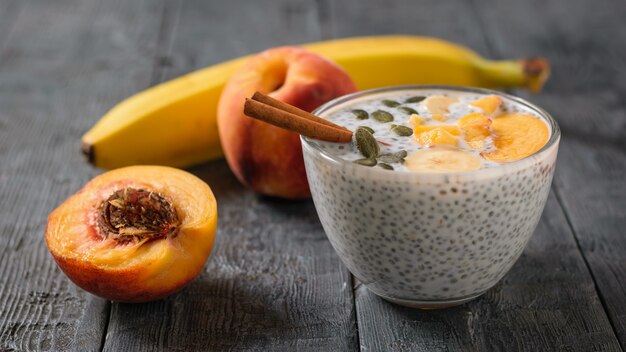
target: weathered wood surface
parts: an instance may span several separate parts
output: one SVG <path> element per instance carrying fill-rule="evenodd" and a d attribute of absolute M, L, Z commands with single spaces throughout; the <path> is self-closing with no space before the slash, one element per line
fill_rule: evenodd
<path fill-rule="evenodd" d="M 363 350 L 381 350 L 423 351 L 436 350 L 535 350 L 621 350 L 595 289 L 594 283 L 558 202 L 551 196 L 538 229 L 522 257 L 502 282 L 484 296 L 464 306 L 442 312 L 419 312 L 394 306 L 378 299 L 358 283 L 355 289 L 356 306 L 360 343 Z M 374 10 L 381 5 L 375 1 L 361 1 L 348 5 L 337 1 L 331 13 L 342 21 L 334 27 L 333 35 L 338 37 L 379 33 L 417 33 L 447 38 L 467 45 L 483 55 L 494 56 L 491 42 L 492 34 L 479 13 L 492 4 L 474 4 L 466 1 L 422 2 L 419 6 L 429 11 L 397 11 L 411 6 L 408 1 L 387 1 L 385 14 Z M 525 51 L 498 56 L 511 58 L 544 53 L 528 46 Z M 507 4 L 493 14 L 506 12 Z M 517 35 L 526 35 L 527 31 L 519 29 Z M 509 33 L 503 28 L 498 28 L 499 33 Z M 512 16 L 518 16 L 518 12 L 511 12 Z M 446 17 L 454 20 L 442 21 Z"/>
<path fill-rule="evenodd" d="M 472 1 L 305 1 L 237 1 L 229 2 L 145 0 L 135 1 L 109 0 L 0 0 L 0 199 L 0 340 L 0 350 L 110 350 L 361 350 L 365 351 L 494 350 L 619 350 L 626 347 L 626 243 L 620 230 L 625 223 L 626 128 L 625 75 L 621 67 L 626 57 L 625 1 L 601 3 L 585 0 L 563 2 L 478 0 Z M 484 296 L 464 306 L 440 312 L 417 312 L 383 302 L 358 285 L 352 293 L 352 279 L 326 241 L 311 202 L 292 203 L 256 197 L 238 184 L 222 160 L 190 170 L 211 183 L 219 203 L 220 219 L 217 244 L 203 274 L 183 291 L 164 300 L 142 305 L 113 304 L 92 296 L 75 287 L 55 266 L 42 241 L 46 214 L 100 171 L 87 165 L 77 151 L 79 136 L 120 99 L 158 82 L 219 61 L 274 46 L 334 37 L 386 33 L 434 35 L 470 46 L 483 55 L 499 57 L 546 55 L 555 63 L 554 76 L 543 95 L 528 97 L 553 113 L 564 130 L 554 189 L 539 227 L 520 260 L 502 282 Z"/>
<path fill-rule="evenodd" d="M 554 62 L 553 76 L 544 93 L 530 98 L 551 112 L 560 124 L 563 134 L 557 170 L 554 182 L 554 190 L 593 277 L 602 301 L 622 348 L 626 348 L 626 241 L 624 234 L 626 218 L 626 72 L 623 68 L 626 57 L 626 46 L 618 43 L 626 43 L 626 27 L 622 24 L 626 15 L 626 1 L 595 2 L 582 0 L 568 1 L 566 6 L 553 2 L 503 2 L 483 0 L 478 6 L 487 10 L 481 13 L 497 55 L 520 55 L 527 53 L 545 55 Z M 526 21 L 532 17 L 532 26 Z"/>

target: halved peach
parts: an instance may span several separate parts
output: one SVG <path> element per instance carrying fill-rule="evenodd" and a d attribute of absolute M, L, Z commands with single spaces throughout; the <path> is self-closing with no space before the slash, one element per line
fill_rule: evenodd
<path fill-rule="evenodd" d="M 158 166 L 133 166 L 110 171 L 97 177 L 68 199 L 50 214 L 46 230 L 46 243 L 57 264 L 74 283 L 91 293 L 110 300 L 126 302 L 143 302 L 162 298 L 182 288 L 200 273 L 211 251 L 215 236 L 217 221 L 217 204 L 210 187 L 200 179 L 182 170 Z"/>
<path fill-rule="evenodd" d="M 484 158 L 498 162 L 506 162 L 518 160 L 527 157 L 540 150 L 547 142 L 549 138 L 549 131 L 546 123 L 534 116 L 527 114 L 512 113 L 499 116 L 493 120 L 491 127 L 495 134 L 494 141 L 495 148 L 493 151 L 481 153 Z"/>

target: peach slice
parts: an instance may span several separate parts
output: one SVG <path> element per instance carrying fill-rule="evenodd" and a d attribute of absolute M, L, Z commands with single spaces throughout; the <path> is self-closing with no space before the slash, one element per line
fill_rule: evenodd
<path fill-rule="evenodd" d="M 498 109 L 502 103 L 502 98 L 496 95 L 488 95 L 472 102 L 468 104 L 470 105 L 482 109 L 485 114 L 489 115 L 493 115 Z"/>
<path fill-rule="evenodd" d="M 458 99 L 450 97 L 438 95 L 427 97 L 423 102 L 427 108 L 433 115 L 438 114 L 442 115 L 448 113 L 449 111 L 448 109 L 450 105 L 458 101 Z"/>
<path fill-rule="evenodd" d="M 461 135 L 461 131 L 458 126 L 452 125 L 419 125 L 414 127 L 414 133 L 416 136 L 424 132 L 427 132 L 432 130 L 436 128 L 442 129 L 446 131 L 454 136 L 459 136 Z"/>
<path fill-rule="evenodd" d="M 440 114 L 433 114 L 431 117 L 432 119 L 437 121 L 444 122 L 448 120 L 444 115 Z"/>
<path fill-rule="evenodd" d="M 141 302 L 159 299 L 175 292 L 183 287 L 200 273 L 211 251 L 215 235 L 217 220 L 217 204 L 210 187 L 200 179 L 182 170 L 158 166 L 132 166 L 111 171 L 96 177 L 52 212 L 49 217 L 46 229 L 46 244 L 57 264 L 74 283 L 91 293 L 110 300 L 126 302 Z"/>
<path fill-rule="evenodd" d="M 423 118 L 416 114 L 412 114 L 407 122 L 409 125 L 414 127 L 419 125 L 423 124 L 424 120 Z"/>
<path fill-rule="evenodd" d="M 547 142 L 549 138 L 549 131 L 546 123 L 534 116 L 527 114 L 512 113 L 500 116 L 494 119 L 491 126 L 495 134 L 494 141 L 495 148 L 493 151 L 481 153 L 484 158 L 498 162 L 506 162 L 518 160 L 531 155 L 541 149 Z"/>
<path fill-rule="evenodd" d="M 491 120 L 481 113 L 471 113 L 460 118 L 457 123 L 464 135 L 464 138 L 466 142 L 471 148 L 479 150 L 484 148 L 484 140 L 491 135 L 490 124 L 491 126 Z"/>
<path fill-rule="evenodd" d="M 456 146 L 459 139 L 445 129 L 441 127 L 436 127 L 430 130 L 420 133 L 416 138 L 419 143 L 423 146 L 428 147 L 435 145 L 445 145 Z"/>

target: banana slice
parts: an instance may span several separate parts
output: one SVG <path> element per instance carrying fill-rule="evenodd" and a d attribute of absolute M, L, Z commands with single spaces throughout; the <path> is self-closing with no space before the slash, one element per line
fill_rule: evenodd
<path fill-rule="evenodd" d="M 432 173 L 453 172 L 470 171 L 480 169 L 481 165 L 480 158 L 468 152 L 457 149 L 437 148 L 421 150 L 411 153 L 405 160 L 405 166 L 411 171 L 423 173 Z"/>
<path fill-rule="evenodd" d="M 435 95 L 429 97 L 422 102 L 430 112 L 434 115 L 438 114 L 439 115 L 443 115 L 449 112 L 448 108 L 452 104 L 458 101 L 459 99 L 445 96 Z"/>

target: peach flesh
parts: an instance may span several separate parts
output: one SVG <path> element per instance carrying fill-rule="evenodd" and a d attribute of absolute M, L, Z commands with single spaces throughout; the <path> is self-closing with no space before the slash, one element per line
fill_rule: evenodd
<path fill-rule="evenodd" d="M 72 196 L 50 214 L 46 231 L 46 243 L 54 259 L 66 275 L 78 286 L 98 296 L 115 301 L 130 302 L 142 302 L 160 299 L 181 289 L 200 273 L 213 245 L 217 221 L 217 205 L 209 186 L 201 180 L 184 171 L 166 167 L 150 166 L 135 166 L 110 171 L 95 178 L 76 194 Z M 125 232 L 125 237 L 103 235 L 99 222 L 103 202 L 117 198 L 110 198 L 117 192 L 130 189 L 143 190 L 159 195 L 163 200 L 154 200 L 156 206 L 165 200 L 172 207 L 160 213 L 165 226 L 145 232 L 146 222 L 139 221 L 132 224 L 119 217 L 111 223 L 130 225 L 120 228 L 120 232 Z M 172 232 L 171 224 L 178 224 Z M 175 213 L 168 217 L 169 209 Z"/>

